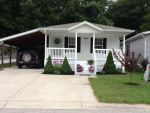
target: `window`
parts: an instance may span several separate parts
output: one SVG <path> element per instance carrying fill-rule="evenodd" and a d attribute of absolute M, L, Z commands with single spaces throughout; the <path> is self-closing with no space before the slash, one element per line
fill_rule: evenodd
<path fill-rule="evenodd" d="M 95 38 L 95 49 L 103 49 L 103 39 L 101 38 Z"/>
<path fill-rule="evenodd" d="M 127 56 L 129 56 L 128 51 L 129 49 L 130 51 L 130 44 L 127 44 L 126 46 L 126 50 Z"/>
<path fill-rule="evenodd" d="M 68 46 L 68 48 L 75 48 L 75 38 L 73 37 L 69 37 Z"/>

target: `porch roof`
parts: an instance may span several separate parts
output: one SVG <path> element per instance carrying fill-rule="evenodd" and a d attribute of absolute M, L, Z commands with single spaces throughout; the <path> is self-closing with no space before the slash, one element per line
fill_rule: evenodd
<path fill-rule="evenodd" d="M 100 24 L 92 23 L 85 21 L 83 22 L 78 22 L 65 24 L 57 25 L 50 26 L 41 28 L 38 29 L 41 30 L 46 30 L 44 29 L 49 30 L 65 30 L 69 31 L 85 24 L 95 28 L 101 31 L 119 31 L 132 33 L 136 31 L 134 30 L 133 30 L 122 28 L 110 26 Z"/>

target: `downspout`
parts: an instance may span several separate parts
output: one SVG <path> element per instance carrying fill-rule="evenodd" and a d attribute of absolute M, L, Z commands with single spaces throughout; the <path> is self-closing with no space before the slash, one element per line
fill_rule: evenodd
<path fill-rule="evenodd" d="M 143 32 L 142 34 L 142 37 L 145 38 L 145 42 L 144 53 L 144 58 L 146 58 L 146 35 L 145 37 Z"/>

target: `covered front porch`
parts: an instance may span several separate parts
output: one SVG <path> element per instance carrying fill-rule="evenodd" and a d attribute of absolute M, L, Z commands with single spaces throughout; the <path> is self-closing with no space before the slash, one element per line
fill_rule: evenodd
<path fill-rule="evenodd" d="M 116 50 L 114 51 L 120 52 L 120 39 L 119 35 L 115 34 L 94 33 L 62 33 L 50 34 L 49 31 L 44 31 L 48 33 L 45 34 L 45 65 L 48 57 L 51 56 L 52 60 L 58 59 L 59 60 L 63 60 L 66 56 L 67 58 L 69 63 L 72 68 L 73 71 L 75 71 L 75 74 L 89 74 L 87 60 L 94 60 L 94 62 L 93 66 L 95 67 L 95 72 L 93 73 L 95 76 L 96 72 L 97 72 L 101 71 L 100 66 L 100 65 L 105 64 L 109 51 L 112 51 L 112 48 Z M 84 71 L 85 72 L 81 73 L 76 72 L 76 67 L 78 64 L 82 65 L 84 67 Z M 114 58 L 115 63 L 117 67 L 121 67 L 121 64 Z M 123 35 L 124 40 L 125 42 L 125 35 Z M 125 48 L 122 49 L 125 51 Z"/>

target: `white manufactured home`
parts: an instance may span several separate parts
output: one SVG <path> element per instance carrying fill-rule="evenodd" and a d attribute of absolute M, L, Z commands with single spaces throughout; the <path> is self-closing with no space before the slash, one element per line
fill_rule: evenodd
<path fill-rule="evenodd" d="M 115 51 L 119 52 L 120 50 L 120 38 L 123 38 L 123 50 L 125 53 L 125 36 L 130 34 L 134 32 L 134 30 L 131 30 L 122 28 L 107 26 L 99 24 L 92 23 L 86 21 L 82 22 L 71 23 L 67 24 L 57 25 L 47 27 L 39 28 L 29 31 L 0 39 L 0 42 L 10 44 L 18 47 L 25 46 L 26 46 L 26 42 L 29 48 L 31 44 L 35 46 L 41 43 L 45 42 L 45 56 L 44 63 L 46 64 L 48 56 L 50 55 L 52 59 L 53 60 L 57 59 L 59 60 L 63 60 L 66 56 L 72 69 L 75 73 L 76 74 L 92 74 L 88 71 L 89 65 L 87 64 L 87 60 L 94 60 L 94 62 L 93 66 L 95 67 L 95 71 L 93 74 L 97 74 L 95 73 L 98 72 L 102 69 L 101 65 L 104 65 L 109 51 L 112 51 L 112 47 Z M 83 66 L 85 71 L 79 72 L 76 71 L 77 64 L 79 64 Z M 121 65 L 114 57 L 114 61 L 116 65 L 116 67 L 121 67 Z"/>

